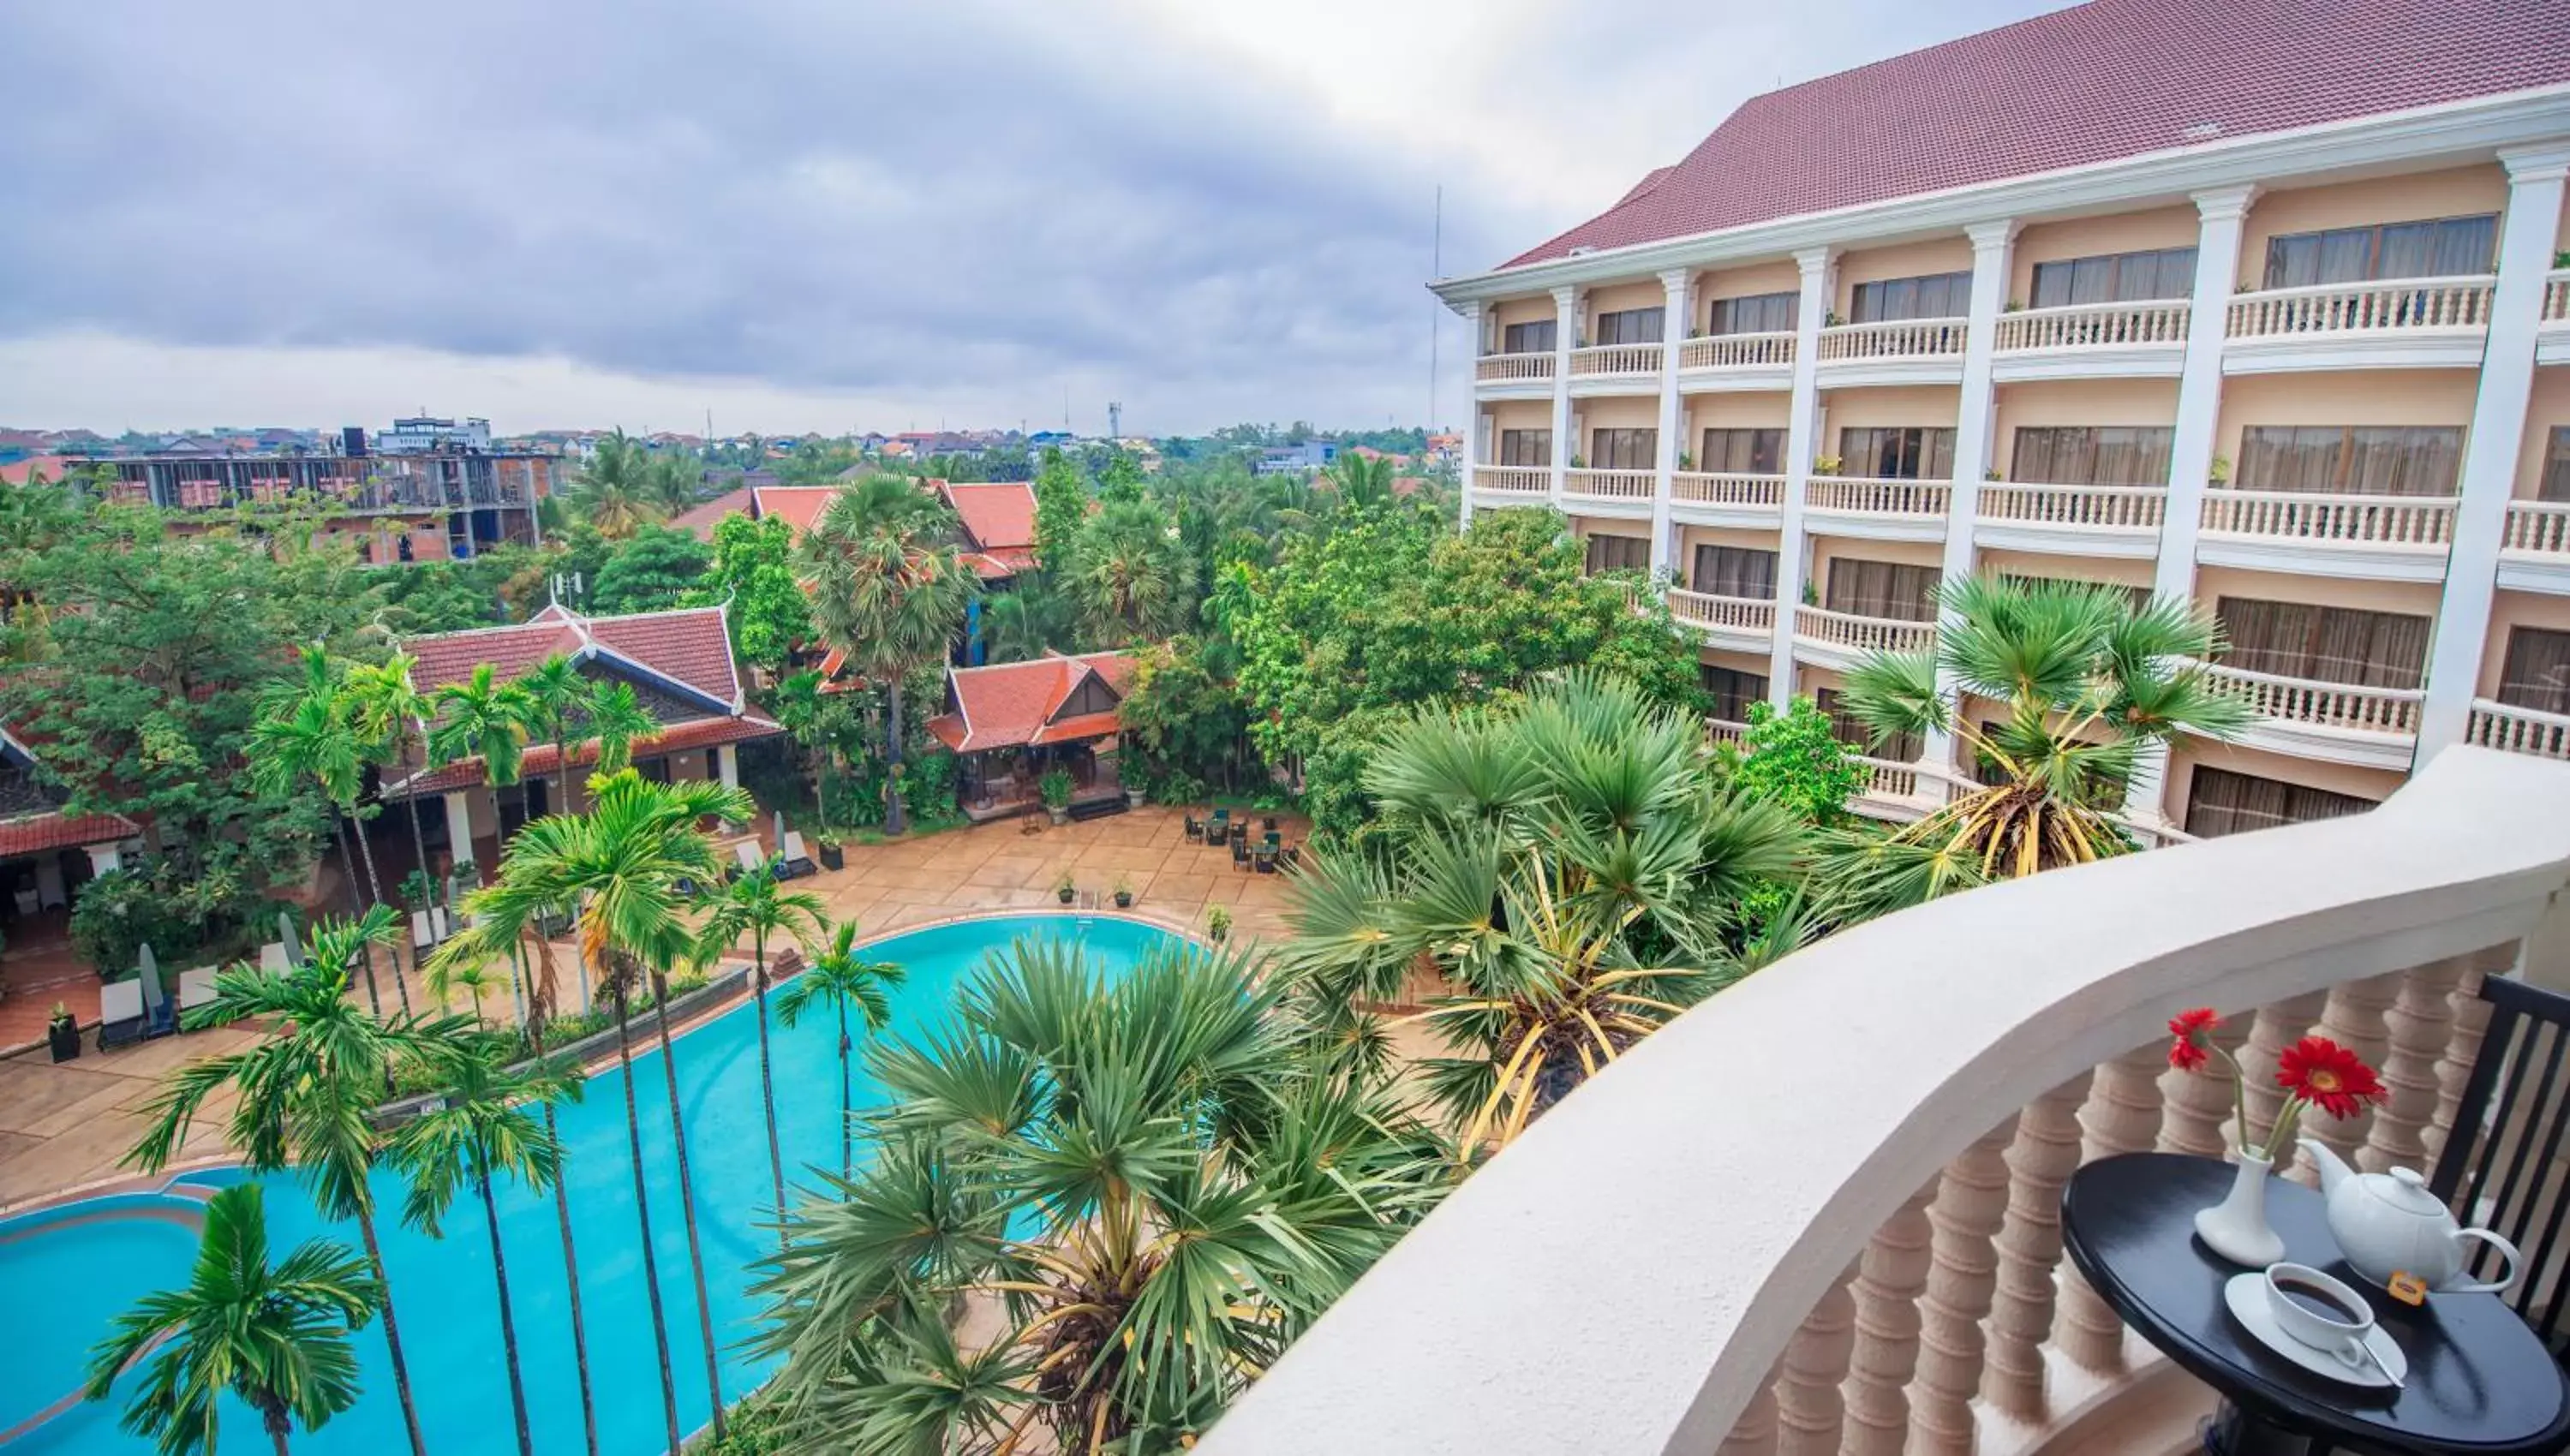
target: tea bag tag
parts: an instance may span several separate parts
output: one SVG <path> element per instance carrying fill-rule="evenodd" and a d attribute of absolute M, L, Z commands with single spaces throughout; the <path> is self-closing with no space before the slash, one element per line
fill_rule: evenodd
<path fill-rule="evenodd" d="M 2394 1299 L 2412 1307 L 2423 1305 L 2428 1289 L 2426 1283 L 2417 1276 L 2404 1271 L 2394 1271 L 2386 1284 L 2386 1289 Z"/>

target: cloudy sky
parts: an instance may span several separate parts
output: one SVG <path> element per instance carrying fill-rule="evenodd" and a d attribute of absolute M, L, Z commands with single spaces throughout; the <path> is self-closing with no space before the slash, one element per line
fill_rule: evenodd
<path fill-rule="evenodd" d="M 1429 413 L 1433 197 L 1445 186 L 1445 272 L 1472 272 L 1600 209 L 1650 167 L 1673 161 L 1748 95 L 2052 8 L 2053 0 L 1802 0 L 1789 6 L 1726 0 L 10 0 L 0 6 L 0 52 L 25 62 L 0 143 L 0 187 L 16 214 L 0 235 L 0 425 L 153 429 L 208 424 L 377 424 L 413 409 L 488 415 L 502 431 L 571 426 L 785 431 L 1021 424 L 1102 429 L 1104 401 L 1122 400 L 1128 431 L 1187 433 L 1246 419 L 1365 426 Z M 1462 414 L 1461 323 L 1445 318 L 1441 419 Z"/>

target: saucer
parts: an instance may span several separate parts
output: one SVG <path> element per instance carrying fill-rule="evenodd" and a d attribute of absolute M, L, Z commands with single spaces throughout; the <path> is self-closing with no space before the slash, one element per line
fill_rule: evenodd
<path fill-rule="evenodd" d="M 2232 1314 L 2259 1343 L 2309 1372 L 2361 1387 L 2390 1388 L 2393 1382 L 2369 1361 L 2349 1362 L 2326 1350 L 2307 1345 L 2284 1332 L 2274 1317 L 2263 1273 L 2249 1273 L 2232 1277 L 2225 1286 L 2225 1300 Z M 2365 1336 L 2368 1344 L 2394 1374 L 2405 1377 L 2407 1370 L 2406 1356 L 2378 1322 Z"/>

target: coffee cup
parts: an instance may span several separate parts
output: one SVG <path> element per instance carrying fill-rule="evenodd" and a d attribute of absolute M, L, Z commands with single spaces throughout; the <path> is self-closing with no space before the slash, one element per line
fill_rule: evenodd
<path fill-rule="evenodd" d="M 2268 1299 L 2279 1328 L 2299 1342 L 2335 1355 L 2354 1365 L 2365 1361 L 2362 1344 L 2375 1322 L 2371 1308 L 2357 1290 L 2319 1270 L 2299 1264 L 2281 1263 L 2268 1267 L 2264 1275 Z"/>

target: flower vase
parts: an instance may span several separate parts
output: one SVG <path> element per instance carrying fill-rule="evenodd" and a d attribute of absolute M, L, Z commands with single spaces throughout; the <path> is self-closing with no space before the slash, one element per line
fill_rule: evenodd
<path fill-rule="evenodd" d="M 2269 1223 L 2266 1207 L 2268 1184 L 2275 1169 L 2275 1161 L 2249 1148 L 2239 1151 L 2233 1187 L 2221 1204 L 2197 1212 L 2194 1227 L 2202 1242 L 2223 1260 L 2252 1269 L 2264 1269 L 2284 1258 L 2284 1244 Z"/>

